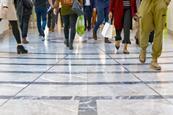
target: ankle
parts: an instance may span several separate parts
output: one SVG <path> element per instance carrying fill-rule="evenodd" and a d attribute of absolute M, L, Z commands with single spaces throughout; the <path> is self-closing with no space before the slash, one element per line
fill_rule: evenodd
<path fill-rule="evenodd" d="M 152 58 L 152 62 L 151 60 L 152 63 L 157 63 L 158 62 L 157 58 Z"/>

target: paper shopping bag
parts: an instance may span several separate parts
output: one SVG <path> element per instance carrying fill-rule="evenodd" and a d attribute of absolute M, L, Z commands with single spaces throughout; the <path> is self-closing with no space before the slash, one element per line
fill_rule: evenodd
<path fill-rule="evenodd" d="M 101 33 L 103 37 L 110 38 L 110 39 L 114 37 L 115 35 L 115 30 L 114 26 L 107 22 L 106 22 L 103 28 L 102 33 Z"/>

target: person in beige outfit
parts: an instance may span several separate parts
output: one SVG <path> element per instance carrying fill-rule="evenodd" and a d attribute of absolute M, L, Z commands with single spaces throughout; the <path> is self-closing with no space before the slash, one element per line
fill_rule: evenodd
<path fill-rule="evenodd" d="M 17 42 L 17 53 L 20 54 L 28 53 L 28 52 L 23 46 L 21 43 L 21 38 L 19 29 L 17 19 L 16 8 L 15 10 L 14 0 L 0 0 L 0 21 L 3 20 L 8 20 L 11 26 L 12 26 L 12 30 L 15 38 Z"/>
<path fill-rule="evenodd" d="M 146 51 L 148 44 L 148 37 L 150 32 L 154 30 L 155 34 L 152 49 L 152 60 L 150 65 L 152 69 L 157 70 L 161 70 L 161 68 L 157 61 L 161 54 L 162 48 L 162 42 L 163 30 L 165 26 L 166 18 L 166 14 L 167 8 L 171 0 L 143 0 L 139 9 L 139 13 L 138 14 L 140 18 L 140 45 L 141 49 L 139 59 L 141 63 L 145 63 L 146 59 Z"/>

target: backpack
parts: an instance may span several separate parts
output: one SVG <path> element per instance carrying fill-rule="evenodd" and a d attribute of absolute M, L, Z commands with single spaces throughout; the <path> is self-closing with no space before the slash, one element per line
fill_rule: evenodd
<path fill-rule="evenodd" d="M 61 0 L 61 4 L 65 6 L 72 6 L 73 2 L 73 0 Z"/>

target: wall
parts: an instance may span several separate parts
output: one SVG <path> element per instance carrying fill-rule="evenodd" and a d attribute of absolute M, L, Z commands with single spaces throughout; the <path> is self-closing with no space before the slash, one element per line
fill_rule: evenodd
<path fill-rule="evenodd" d="M 172 0 L 168 8 L 168 29 L 173 32 L 173 0 Z"/>
<path fill-rule="evenodd" d="M 8 30 L 9 26 L 8 25 L 8 21 L 2 20 L 0 23 L 0 33 L 1 35 L 4 31 Z"/>

